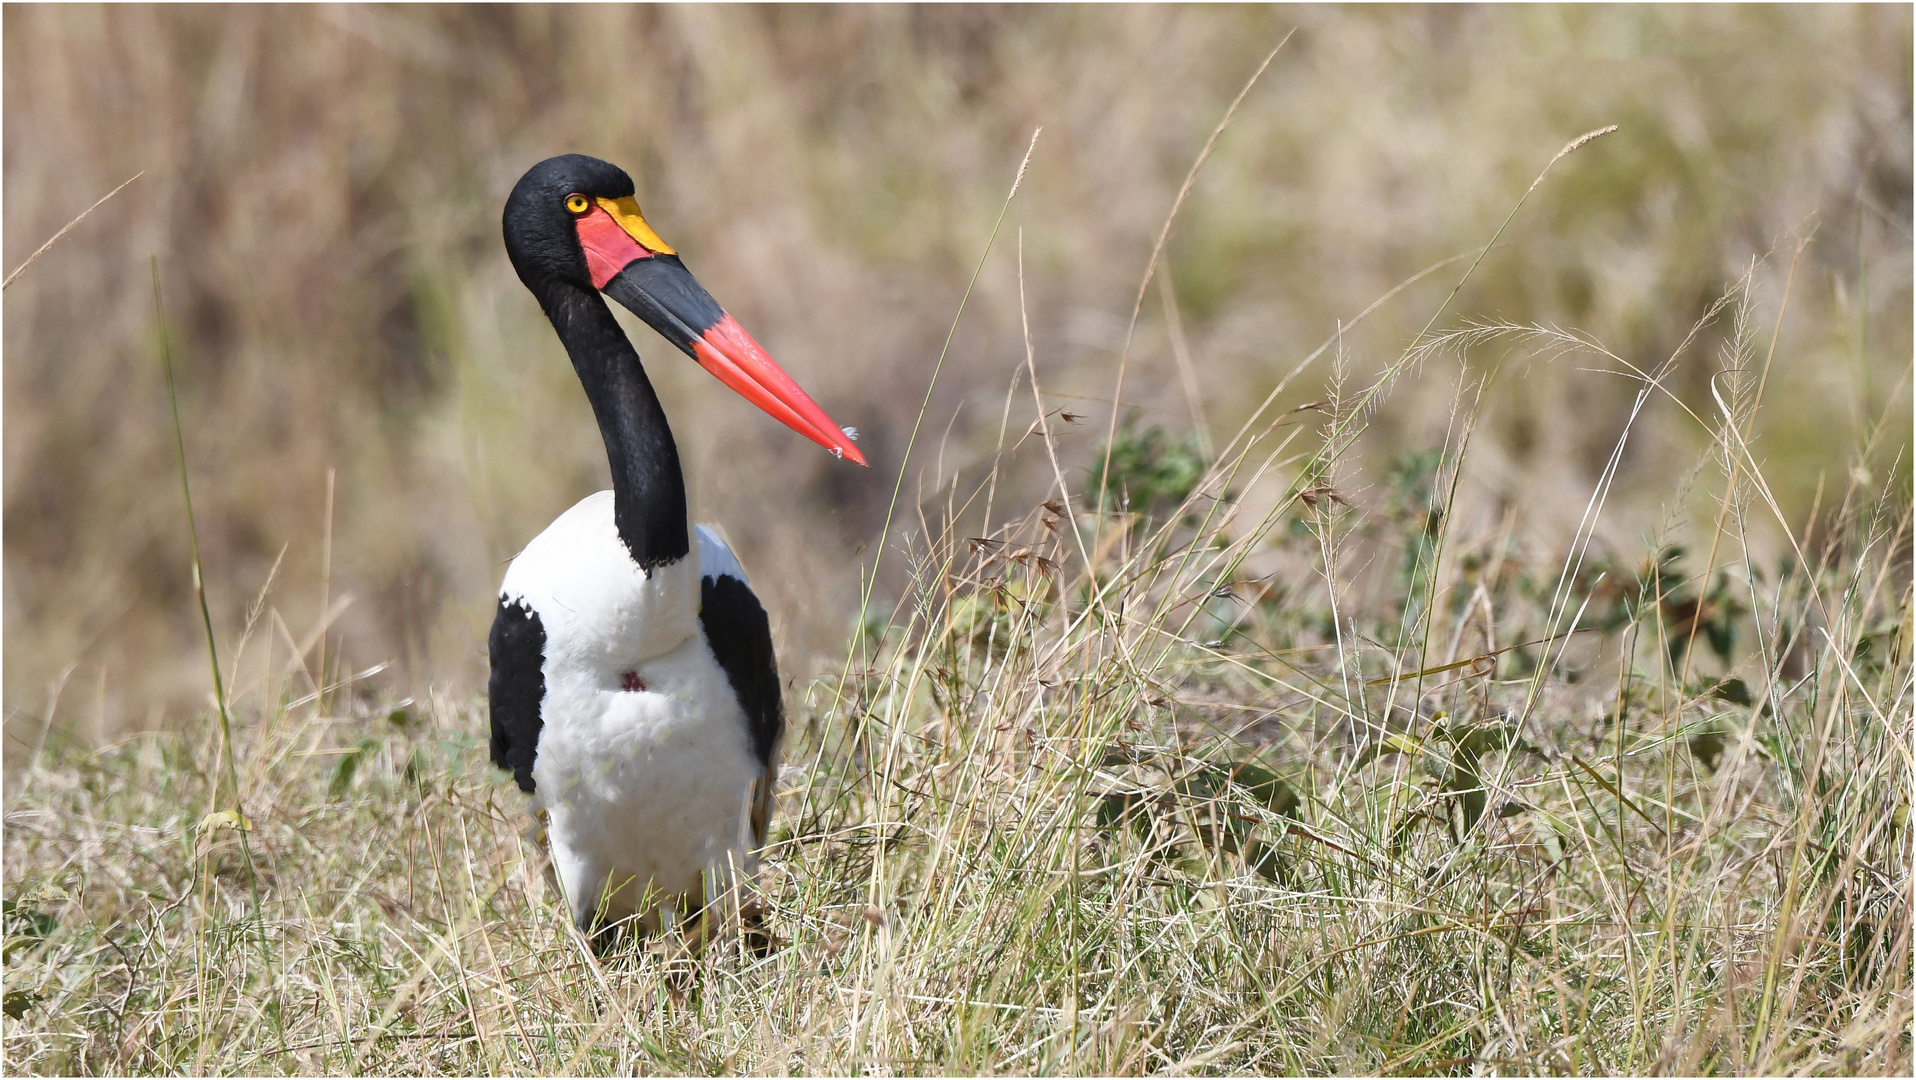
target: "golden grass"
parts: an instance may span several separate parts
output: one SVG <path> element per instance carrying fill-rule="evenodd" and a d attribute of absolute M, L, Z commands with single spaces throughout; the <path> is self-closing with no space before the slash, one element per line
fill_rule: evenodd
<path fill-rule="evenodd" d="M 1709 10 L 1313 11 L 1250 93 L 1236 94 L 1292 21 L 1262 12 L 225 9 L 6 9 L 8 250 L 26 252 L 132 168 L 151 168 L 7 289 L 7 754 L 3 1058 L 8 1072 L 1907 1073 L 1912 1067 L 1912 623 L 1907 190 L 1907 77 L 1908 13 Z M 602 456 L 558 351 L 496 256 L 495 191 L 555 136 L 633 165 L 648 209 L 718 291 L 824 401 L 855 400 L 879 469 L 827 473 L 660 363 L 702 514 L 727 523 L 773 612 L 791 685 L 787 767 L 762 884 L 778 948 L 757 960 L 729 944 L 677 962 L 636 944 L 595 958 L 546 886 L 521 795 L 486 763 L 477 649 L 501 558 L 598 478 Z M 112 267 L 159 249 L 232 730 L 230 749 L 205 692 L 162 389 L 127 375 L 154 363 L 151 303 L 132 304 Z M 1043 122 L 1015 198 L 1005 199 L 1017 147 Z M 1778 147 L 1828 151 L 1813 183 Z"/>
<path fill-rule="evenodd" d="M 897 608 L 869 610 L 843 668 L 794 695 L 788 778 L 762 881 L 779 947 L 761 960 L 721 946 L 690 962 L 635 946 L 593 957 L 544 883 L 520 795 L 483 762 L 479 705 L 458 692 L 402 703 L 283 664 L 241 690 L 240 817 L 222 805 L 214 731 L 141 735 L 95 753 L 57 747 L 19 776 L 8 805 L 7 1066 L 31 1072 L 1824 1072 L 1892 1074 L 1910 1069 L 1912 601 L 1907 443 L 1881 488 L 1860 472 L 1780 561 L 1760 561 L 1745 538 L 1775 502 L 1750 441 L 1772 359 L 1751 270 L 1714 305 L 1718 414 L 1689 414 L 1708 441 L 1688 484 L 1716 478 L 1717 523 L 1701 568 L 1662 530 L 1632 562 L 1592 543 L 1617 470 L 1586 490 L 1588 510 L 1569 547 L 1551 552 L 1463 510 L 1489 378 L 1469 357 L 1504 346 L 1632 378 L 1637 410 L 1686 411 L 1667 384 L 1702 332 L 1646 372 L 1584 335 L 1493 323 L 1406 341 L 1395 362 L 1363 381 L 1337 348 L 1326 400 L 1280 412 L 1273 394 L 1210 459 L 1183 466 L 1194 445 L 1127 429 L 1109 457 L 1106 515 L 1056 462 L 1054 415 L 1029 348 L 1003 399 L 998 456 L 1035 437 L 1052 465 L 1057 499 L 1007 499 L 995 468 L 922 492 L 920 529 L 900 531 L 909 584 Z M 1455 364 L 1454 422 L 1439 448 L 1401 461 L 1362 493 L 1351 482 L 1386 398 Z M 239 829 L 258 845 L 263 915 L 252 918 Z M 237 647 L 261 649 L 262 591 Z M 1624 425 L 1609 458 L 1614 467 L 1637 432 Z"/>

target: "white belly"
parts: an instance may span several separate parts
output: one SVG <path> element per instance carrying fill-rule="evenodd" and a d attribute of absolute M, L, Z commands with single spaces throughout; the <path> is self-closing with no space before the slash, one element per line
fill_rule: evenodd
<path fill-rule="evenodd" d="M 588 925 L 597 911 L 608 921 L 642 913 L 648 929 L 657 929 L 656 901 L 667 898 L 681 914 L 734 875 L 749 875 L 753 848 L 749 814 L 752 787 L 764 770 L 751 751 L 745 720 L 732 688 L 701 637 L 696 634 L 675 651 L 636 667 L 647 688 L 638 692 L 585 685 L 583 680 L 549 686 L 534 772 L 537 801 L 546 808 L 552 857 L 577 923 Z"/>

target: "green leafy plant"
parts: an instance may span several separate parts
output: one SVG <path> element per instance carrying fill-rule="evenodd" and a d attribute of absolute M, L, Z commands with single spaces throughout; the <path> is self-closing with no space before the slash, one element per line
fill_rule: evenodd
<path fill-rule="evenodd" d="M 1133 416 L 1126 416 L 1109 448 L 1109 465 L 1100 494 L 1106 506 L 1115 509 L 1124 508 L 1146 516 L 1161 516 L 1181 505 L 1205 474 L 1205 465 L 1195 434 L 1176 436 L 1157 424 L 1140 425 Z"/>

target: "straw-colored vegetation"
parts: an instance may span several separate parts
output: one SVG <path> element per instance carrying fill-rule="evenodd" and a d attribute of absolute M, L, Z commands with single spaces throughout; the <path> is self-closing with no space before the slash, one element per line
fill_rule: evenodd
<path fill-rule="evenodd" d="M 1912 1066 L 1912 647 L 1907 14 L 1641 10 L 1312 13 L 1222 127 L 1230 102 L 1293 20 L 1249 12 L 253 12 L 6 11 L 8 267 L 127 174 L 152 168 L 7 290 L 7 700 L 4 1059 L 9 1072 L 1907 1072 Z M 706 512 L 729 523 L 775 612 L 790 678 L 787 774 L 761 882 L 777 946 L 762 959 L 725 944 L 690 961 L 632 943 L 596 958 L 559 915 L 518 793 L 486 764 L 474 649 L 499 558 L 599 475 L 570 376 L 498 259 L 487 203 L 545 143 L 536 128 L 622 133 L 579 145 L 636 165 L 653 215 L 732 309 L 879 452 L 872 475 L 847 481 L 668 373 L 669 402 Z M 163 385 L 116 374 L 157 360 L 146 250 L 159 254 L 231 736 L 210 703 L 154 730 L 128 730 L 206 670 Z M 153 128 L 158 165 L 100 147 L 61 184 L 58 115 Z M 79 65 L 150 90 L 119 119 Z M 109 314 L 83 326 L 71 288 L 105 272 Z M 347 118 L 299 108 L 301 87 L 327 80 Z M 51 191 L 126 168 L 56 215 Z M 1816 169 L 1777 165 L 1778 149 L 1814 147 Z M 1046 124 L 1013 198 L 1017 153 Z M 105 414 L 71 429 L 85 390 Z"/>

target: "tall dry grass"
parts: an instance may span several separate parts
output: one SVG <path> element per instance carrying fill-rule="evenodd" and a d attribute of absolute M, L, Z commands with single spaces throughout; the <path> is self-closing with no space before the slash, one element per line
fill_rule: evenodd
<path fill-rule="evenodd" d="M 217 792 L 218 739 L 210 727 L 140 735 L 99 753 L 56 744 L 19 777 L 8 808 L 7 1064 L 22 1071 L 731 1072 L 1907 1072 L 1911 1059 L 1912 509 L 1907 432 L 1894 406 L 1866 416 L 1846 470 L 1801 527 L 1783 506 L 1760 432 L 1803 356 L 1787 344 L 1810 240 L 1744 264 L 1666 351 L 1624 350 L 1588 332 L 1474 316 L 1455 299 L 1509 238 L 1521 250 L 1528 206 L 1609 148 L 1578 147 L 1478 237 L 1484 258 L 1441 268 L 1434 296 L 1382 295 L 1412 328 L 1373 366 L 1338 332 L 1207 434 L 1127 422 L 1090 467 L 1066 469 L 1076 416 L 1030 326 L 1029 228 L 1005 235 L 1023 345 L 998 390 L 987 465 L 897 472 L 918 485 L 883 529 L 900 601 L 869 606 L 837 669 L 795 692 L 787 781 L 762 883 L 779 945 L 763 959 L 720 948 L 686 962 L 638 945 L 593 957 L 544 885 L 517 794 L 481 762 L 475 702 L 460 692 L 402 704 L 280 664 L 241 687 L 238 809 Z M 1630 396 L 1566 539 L 1539 536 L 1485 451 L 1505 383 L 1528 366 L 1617 381 Z M 1686 431 L 1696 450 L 1663 484 L 1664 517 L 1624 551 L 1601 540 L 1633 448 L 1655 425 Z M 1389 404 L 1408 394 L 1447 402 L 1441 437 L 1399 453 Z M 266 649 L 261 591 L 237 644 Z M 1293 407 L 1283 391 L 1307 377 L 1316 399 Z M 1679 393 L 1686 376 L 1708 388 L 1703 409 Z"/>
<path fill-rule="evenodd" d="M 5 269 L 128 175 L 145 173 L 5 290 L 5 700 L 10 761 L 50 734 L 93 742 L 195 714 L 205 697 L 155 349 L 146 261 L 157 254 L 173 305 L 191 462 L 201 490 L 210 597 L 221 633 L 233 635 L 275 565 L 283 583 L 263 616 L 279 652 L 375 675 L 396 697 L 475 685 L 499 564 L 567 504 L 604 483 L 602 452 L 563 355 L 500 256 L 497 209 L 518 172 L 549 152 L 584 149 L 630 167 L 651 215 L 718 295 L 877 456 L 870 475 L 832 467 L 640 333 L 683 443 L 698 514 L 726 524 L 749 564 L 791 569 L 764 582 L 784 653 L 799 672 L 834 656 L 859 599 L 926 373 L 1001 195 L 1001 174 L 1036 125 L 1048 132 L 1011 221 L 1027 225 L 1029 318 L 1048 393 L 1088 419 L 1064 429 L 1058 455 L 1078 484 L 1108 425 L 1113 376 L 1140 269 L 1184 172 L 1247 71 L 1292 26 L 1298 36 L 1241 109 L 1181 211 L 1130 349 L 1124 413 L 1180 431 L 1196 415 L 1225 433 L 1315 344 L 1399 282 L 1481 244 L 1544 153 L 1572 133 L 1615 122 L 1622 130 L 1545 192 L 1457 298 L 1456 312 L 1581 329 L 1632 359 L 1665 356 L 1750 257 L 1811 234 L 1782 333 L 1774 401 L 1753 434 L 1786 517 L 1799 529 L 1888 403 L 1909 415 L 1895 383 L 1909 354 L 1909 16 L 1890 8 L 1165 9 L 224 8 L 25 6 L 5 10 Z M 1634 390 L 1562 365 L 1529 365 L 1490 385 L 1474 459 L 1520 536 L 1567 544 Z M 1016 289 L 1002 251 L 982 278 L 930 409 L 938 451 L 925 492 L 991 461 L 1003 380 L 1023 360 Z M 1700 430 L 1650 410 L 1620 462 L 1598 544 L 1626 554 L 1657 524 Z M 1373 467 L 1442 440 L 1451 396 L 1418 387 L 1388 398 L 1358 457 Z M 1433 273 L 1344 336 L 1354 379 L 1375 375 L 1449 285 Z M 1051 486 L 1050 463 L 1020 452 L 1000 462 L 1004 497 L 1027 501 Z M 1679 365 L 1670 387 L 1692 410 L 1711 406 L 1704 364 Z M 1281 406 L 1320 398 L 1321 367 L 1292 382 Z M 1753 286 L 1771 304 L 1783 286 L 1774 256 Z M 880 566 L 879 596 L 897 600 L 908 580 Z M 1782 541 L 1759 522 L 1752 540 L 1768 559 Z"/>

